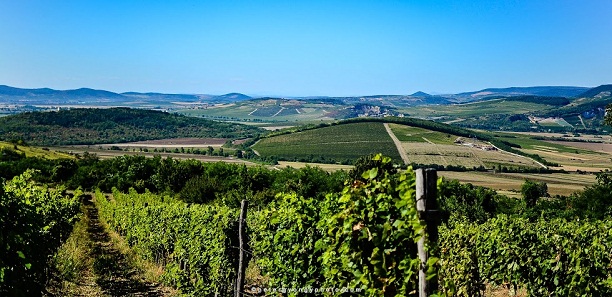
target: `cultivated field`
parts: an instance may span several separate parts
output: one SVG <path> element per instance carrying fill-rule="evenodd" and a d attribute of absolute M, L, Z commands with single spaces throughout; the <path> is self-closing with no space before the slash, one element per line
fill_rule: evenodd
<path fill-rule="evenodd" d="M 581 134 L 576 136 L 564 133 L 550 133 L 528 132 L 504 132 L 508 134 L 525 135 L 549 138 L 562 138 L 568 140 L 568 141 L 575 140 L 594 142 L 612 143 L 612 135 L 601 135 Z"/>
<path fill-rule="evenodd" d="M 258 122 L 282 122 L 293 123 L 298 122 L 303 123 L 317 121 L 326 121 L 334 119 L 334 114 L 342 109 L 342 106 L 336 106 L 332 104 L 294 100 L 285 100 L 270 99 L 266 100 L 252 100 L 233 104 L 217 105 L 201 109 L 188 109 L 178 110 L 178 112 L 184 114 L 192 116 L 198 116 L 214 118 L 240 120 Z"/>
<path fill-rule="evenodd" d="M 548 142 L 563 145 L 568 147 L 572 147 L 584 150 L 586 150 L 603 153 L 612 154 L 612 143 L 599 143 L 581 142 L 559 141 L 550 141 Z"/>
<path fill-rule="evenodd" d="M 401 111 L 409 114 L 413 117 L 420 117 L 424 118 L 446 116 L 448 117 L 465 118 L 480 116 L 487 114 L 522 114 L 544 109 L 549 108 L 550 105 L 525 102 L 509 101 L 496 99 L 480 102 L 461 104 L 426 106 L 420 106 L 403 109 Z"/>
<path fill-rule="evenodd" d="M 525 167 L 536 168 L 540 167 L 537 163 L 528 158 L 516 156 L 502 151 L 486 151 L 478 148 L 461 145 L 446 145 L 427 143 L 422 143 L 406 142 L 402 144 L 408 155 L 409 161 L 419 164 L 430 164 L 464 166 L 468 168 L 483 166 L 487 168 L 491 168 L 499 165 L 509 167 Z"/>
<path fill-rule="evenodd" d="M 298 168 L 296 169 L 307 167 L 305 166 L 318 167 L 326 171 L 331 172 L 339 170 L 342 170 L 349 171 L 355 167 L 351 165 L 331 164 L 308 163 L 306 162 L 298 162 L 278 161 L 279 164 L 273 167 L 282 168 L 287 167 Z"/>
<path fill-rule="evenodd" d="M 389 124 L 389 126 L 397 138 L 402 142 L 430 143 L 439 144 L 452 144 L 458 137 L 453 135 L 436 131 L 428 130 L 423 128 L 407 126 L 408 125 L 393 124 Z"/>
<path fill-rule="evenodd" d="M 594 153 L 596 152 L 585 153 L 581 150 L 577 150 L 574 152 L 567 152 L 551 150 L 546 147 L 537 147 L 532 149 L 524 149 L 525 152 L 539 155 L 551 162 L 557 163 L 560 165 L 557 169 L 563 169 L 567 171 L 574 171 L 579 170 L 583 171 L 596 172 L 607 169 L 612 169 L 612 154 L 604 153 Z"/>
<path fill-rule="evenodd" d="M 104 147 L 110 147 L 114 146 L 119 147 L 125 147 L 132 148 L 130 147 L 141 148 L 182 148 L 180 147 L 189 148 L 207 148 L 208 146 L 215 147 L 221 147 L 228 140 L 223 138 L 173 138 L 169 139 L 152 140 L 124 143 L 102 144 L 95 146 Z"/>
<path fill-rule="evenodd" d="M 496 190 L 501 194 L 518 197 L 520 194 L 520 188 L 526 179 L 547 183 L 549 195 L 561 195 L 566 196 L 578 191 L 583 190 L 585 186 L 591 185 L 595 183 L 595 176 L 591 174 L 565 174 L 561 173 L 547 174 L 506 173 L 476 172 L 460 172 L 438 171 L 438 175 L 446 178 L 459 180 L 460 182 L 469 183 L 479 186 L 487 187 Z"/>
<path fill-rule="evenodd" d="M 353 123 L 347 124 L 337 125 L 316 129 L 266 138 L 262 139 L 252 147 L 262 156 L 277 156 L 289 159 L 294 159 L 318 157 L 322 157 L 327 159 L 348 160 L 355 160 L 362 156 L 375 153 L 381 153 L 396 160 L 401 160 L 398 152 L 392 140 L 386 131 L 382 123 Z"/>
<path fill-rule="evenodd" d="M 540 167 L 537 163 L 528 158 L 518 156 L 501 151 L 495 150 L 485 150 L 482 148 L 491 148 L 491 144 L 472 138 L 465 138 L 446 133 L 429 130 L 421 128 L 395 124 L 388 124 L 392 131 L 401 142 L 403 148 L 406 152 L 409 163 L 426 164 L 431 164 L 459 166 L 464 166 L 468 168 L 483 166 L 487 168 L 495 167 L 499 165 L 507 167 Z M 454 143 L 460 139 L 463 144 Z"/>
<path fill-rule="evenodd" d="M 106 150 L 102 149 L 71 146 L 66 147 L 54 147 L 50 149 L 65 152 L 64 154 L 74 158 L 69 154 L 79 154 L 81 155 L 86 152 L 90 153 L 94 153 L 101 159 L 108 159 L 125 155 L 142 155 L 146 157 L 150 157 L 161 156 L 162 158 L 171 157 L 177 159 L 193 159 L 205 162 L 222 162 L 244 164 L 249 165 L 257 165 L 257 164 L 241 159 L 230 157 L 211 156 L 195 154 L 179 153 L 157 152 L 124 151 Z"/>

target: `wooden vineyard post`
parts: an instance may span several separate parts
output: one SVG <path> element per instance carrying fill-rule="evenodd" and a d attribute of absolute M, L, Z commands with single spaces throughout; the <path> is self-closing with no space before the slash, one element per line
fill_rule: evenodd
<path fill-rule="evenodd" d="M 239 220 L 239 262 L 236 285 L 235 297 L 240 297 L 242 292 L 246 267 L 245 259 L 246 224 L 246 218 L 248 202 L 247 200 L 242 200 L 241 204 L 241 208 Z"/>
<path fill-rule="evenodd" d="M 425 221 L 426 225 L 426 232 L 431 243 L 436 243 L 438 240 L 438 232 L 439 218 L 437 200 L 437 173 L 435 169 L 416 169 L 416 205 L 420 219 Z M 427 261 L 429 256 L 425 246 L 425 238 L 422 237 L 417 244 L 419 258 L 421 263 L 419 271 L 419 296 L 423 297 L 427 296 L 437 289 L 438 285 L 435 277 L 428 281 L 426 278 Z"/>

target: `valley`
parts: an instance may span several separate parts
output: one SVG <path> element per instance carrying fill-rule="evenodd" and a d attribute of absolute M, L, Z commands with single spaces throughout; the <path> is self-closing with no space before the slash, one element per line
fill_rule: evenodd
<path fill-rule="evenodd" d="M 452 242 L 466 244 L 468 240 L 447 240 L 465 235 L 463 228 L 443 229 L 459 222 L 485 237 L 497 233 L 501 239 L 508 238 L 507 227 L 489 226 L 496 222 L 522 224 L 524 232 L 549 227 L 549 217 L 560 224 L 542 238 L 557 238 L 556 229 L 573 230 L 562 222 L 577 222 L 575 218 L 602 218 L 611 210 L 605 203 L 612 160 L 612 142 L 600 110 L 554 118 L 554 108 L 575 110 L 585 101 L 590 109 L 594 100 L 521 96 L 477 100 L 493 93 L 489 91 L 449 98 L 417 99 L 406 96 L 379 96 L 355 98 L 253 99 L 235 94 L 204 104 L 205 97 L 175 99 L 160 110 L 149 109 L 145 100 L 163 95 L 126 94 L 116 98 L 141 96 L 142 101 L 130 101 L 140 108 L 90 105 L 88 109 L 73 103 L 51 111 L 42 105 L 25 112 L 0 117 L 0 172 L 6 193 L 0 192 L 2 199 L 16 199 L 10 211 L 32 211 L 32 196 L 42 205 L 36 211 L 54 206 L 63 215 L 51 224 L 60 224 L 54 243 L 57 254 L 49 263 L 53 273 L 43 273 L 42 264 L 36 267 L 41 279 L 48 278 L 44 290 L 60 295 L 87 294 L 209 295 L 230 293 L 229 283 L 236 272 L 235 228 L 239 207 L 245 200 L 253 204 L 248 218 L 250 245 L 246 284 L 252 290 L 270 285 L 271 279 L 284 279 L 305 268 L 294 263 L 283 267 L 279 258 L 297 257 L 309 270 L 300 274 L 299 283 L 310 282 L 340 264 L 320 260 L 340 250 L 334 240 L 358 233 L 369 238 L 361 229 L 402 231 L 400 223 L 412 220 L 411 227 L 421 222 L 411 205 L 416 168 L 437 168 L 441 215 L 445 227 L 441 229 L 444 260 L 459 264 L 462 247 L 450 246 Z M 17 281 L 19 290 L 33 290 L 24 284 L 31 278 L 28 266 L 8 263 L 19 274 L 8 279 Z M 333 221 L 348 215 L 356 217 L 344 231 Z M 441 276 L 458 275 L 451 271 L 460 264 L 442 265 L 437 273 Z M 484 280 L 472 279 L 487 287 L 486 292 L 502 290 Z M 20 246 L 24 258 L 38 259 L 36 255 Z M 407 244 L 403 232 L 392 246 Z M 477 228 L 499 228 L 492 232 L 482 232 Z M 504 261 L 492 256 L 486 263 Z M 333 284 L 335 273 L 325 276 Z M 571 121 L 576 116 L 581 125 Z M 529 187 L 538 191 L 532 196 Z"/>

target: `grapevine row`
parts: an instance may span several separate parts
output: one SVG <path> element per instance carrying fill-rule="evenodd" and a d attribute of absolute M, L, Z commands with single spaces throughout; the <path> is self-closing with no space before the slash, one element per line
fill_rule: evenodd
<path fill-rule="evenodd" d="M 62 243 L 69 235 L 78 217 L 81 192 L 76 190 L 73 196 L 66 195 L 63 188 L 50 189 L 45 186 L 37 186 L 32 181 L 32 175 L 36 172 L 29 170 L 0 186 L 0 296 L 35 296 L 40 294 L 49 276 L 47 268 L 50 260 Z"/>

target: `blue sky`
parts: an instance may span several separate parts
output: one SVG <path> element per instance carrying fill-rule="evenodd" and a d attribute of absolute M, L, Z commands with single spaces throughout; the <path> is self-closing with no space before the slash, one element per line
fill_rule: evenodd
<path fill-rule="evenodd" d="M 253 95 L 299 96 L 318 95 L 338 96 L 384 94 L 409 94 L 420 90 L 432 93 L 454 93 L 492 87 L 554 85 L 595 86 L 612 82 L 612 1 L 575 1 L 563 0 L 537 1 L 332 1 L 126 1 L 0 0 L 0 83 L 16 87 L 70 89 L 86 87 L 116 91 L 217 94 L 240 92 Z"/>

